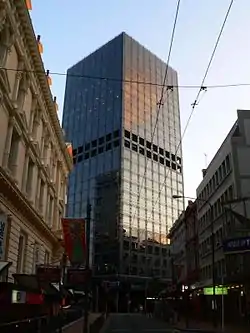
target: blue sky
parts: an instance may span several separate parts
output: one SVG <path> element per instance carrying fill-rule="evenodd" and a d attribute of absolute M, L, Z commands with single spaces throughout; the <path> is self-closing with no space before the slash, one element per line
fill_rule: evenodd
<path fill-rule="evenodd" d="M 32 0 L 33 8 L 31 14 L 36 34 L 41 34 L 44 47 L 43 60 L 46 68 L 53 72 L 66 72 L 67 68 L 90 53 L 122 31 L 126 32 L 166 62 L 168 53 L 177 0 L 55 0 L 51 1 Z M 183 141 L 185 189 L 185 195 L 193 197 L 202 178 L 201 169 L 205 167 L 205 154 L 207 154 L 207 162 L 211 160 L 236 119 L 236 109 L 250 109 L 250 86 L 248 87 L 210 89 L 205 93 L 196 109 Z M 180 10 L 173 49 L 170 61 L 170 65 L 178 71 L 180 85 L 200 85 L 218 34 L 229 4 L 231 0 L 181 0 Z M 205 85 L 238 83 L 250 83 L 250 22 L 249 18 L 250 6 L 250 0 L 235 0 L 213 63 L 208 75 Z M 191 106 L 197 94 L 197 89 L 180 89 L 181 120 L 183 129 L 191 110 Z M 59 105 L 59 115 L 61 119 L 65 82 L 65 77 L 55 76 L 53 80 L 52 91 L 57 97 Z"/>

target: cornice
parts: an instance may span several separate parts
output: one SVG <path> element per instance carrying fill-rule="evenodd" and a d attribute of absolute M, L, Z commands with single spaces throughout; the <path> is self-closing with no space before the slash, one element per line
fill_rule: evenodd
<path fill-rule="evenodd" d="M 46 77 L 42 59 L 38 49 L 37 44 L 36 38 L 30 16 L 28 11 L 24 0 L 14 2 L 17 11 L 20 22 L 20 27 L 21 31 L 25 34 L 26 47 L 32 59 L 34 70 L 36 72 L 36 76 L 39 82 L 40 87 L 43 95 L 43 100 L 45 101 L 52 127 L 57 137 L 61 151 L 65 161 L 65 165 L 69 172 L 72 168 L 73 164 L 70 156 L 67 150 L 61 127 L 58 118 L 53 100 L 53 97 L 49 86 Z"/>

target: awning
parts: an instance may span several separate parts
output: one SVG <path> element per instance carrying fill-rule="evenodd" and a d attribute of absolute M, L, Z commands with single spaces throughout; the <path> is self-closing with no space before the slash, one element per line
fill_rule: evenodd
<path fill-rule="evenodd" d="M 6 271 L 12 264 L 12 262 L 4 261 L 0 261 L 0 275 L 1 275 L 6 272 Z"/>
<path fill-rule="evenodd" d="M 23 290 L 24 291 L 31 291 L 37 293 L 41 293 L 41 288 L 36 275 L 20 274 L 13 274 L 14 279 L 18 286 L 19 285 Z"/>

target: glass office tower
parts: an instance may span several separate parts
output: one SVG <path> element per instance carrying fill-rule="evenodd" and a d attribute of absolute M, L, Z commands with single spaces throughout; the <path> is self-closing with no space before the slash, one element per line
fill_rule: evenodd
<path fill-rule="evenodd" d="M 68 70 L 63 117 L 63 125 L 67 141 L 73 142 L 74 169 L 71 174 L 69 182 L 67 216 L 72 217 L 85 217 L 87 201 L 90 200 L 92 207 L 92 223 L 91 236 L 93 266 L 96 274 L 110 274 L 117 273 L 126 275 L 167 277 L 170 270 L 166 257 L 168 252 L 167 237 L 168 231 L 185 206 L 183 200 L 172 200 L 172 194 L 183 194 L 183 171 L 181 147 L 175 155 L 181 137 L 180 130 L 180 118 L 177 73 L 169 66 L 167 82 L 168 85 L 155 129 L 158 108 L 166 64 L 128 35 L 122 33 Z"/>

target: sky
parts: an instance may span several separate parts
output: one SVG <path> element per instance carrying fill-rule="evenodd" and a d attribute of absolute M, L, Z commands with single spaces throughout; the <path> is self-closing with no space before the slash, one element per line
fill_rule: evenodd
<path fill-rule="evenodd" d="M 165 61 L 167 60 L 176 7 L 178 0 L 49 0 L 32 0 L 33 8 L 31 15 L 36 34 L 40 34 L 44 49 L 43 58 L 45 69 L 54 72 L 66 73 L 67 69 L 121 32 L 124 31 Z M 249 83 L 249 86 L 228 88 L 208 88 L 207 92 L 202 94 L 183 139 L 184 187 L 186 197 L 195 197 L 197 188 L 202 179 L 201 171 L 210 162 L 237 118 L 237 109 L 250 109 L 250 34 L 250 22 L 249 18 L 250 6 L 250 0 L 235 0 L 233 5 L 212 65 L 205 82 L 207 86 L 212 85 Z M 169 65 L 178 71 L 179 85 L 200 85 L 222 24 L 231 0 L 181 0 L 174 42 Z M 183 88 L 179 92 L 182 129 L 184 129 L 191 110 L 191 105 L 194 101 L 199 89 Z M 53 84 L 51 88 L 58 101 L 60 120 L 62 116 L 65 83 L 65 76 L 52 76 Z"/>

